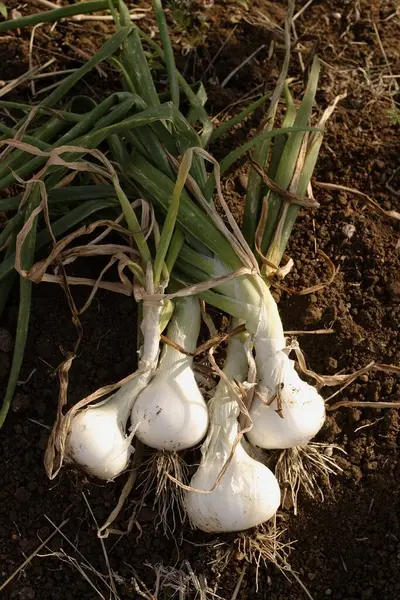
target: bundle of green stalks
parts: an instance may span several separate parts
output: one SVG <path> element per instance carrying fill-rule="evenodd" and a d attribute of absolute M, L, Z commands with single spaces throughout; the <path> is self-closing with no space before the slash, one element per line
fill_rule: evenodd
<path fill-rule="evenodd" d="M 62 368 L 59 413 L 50 438 L 45 461 L 48 476 L 55 477 L 64 462 L 76 464 L 102 480 L 113 480 L 138 461 L 144 445 L 154 450 L 151 473 L 164 507 L 177 501 L 194 526 L 208 532 L 242 531 L 272 521 L 281 503 L 282 477 L 297 491 L 300 464 L 310 447 L 312 467 L 327 475 L 334 463 L 309 444 L 324 424 L 325 404 L 317 389 L 302 379 L 289 356 L 294 346 L 287 345 L 279 312 L 270 290 L 272 280 L 284 272 L 280 265 L 299 209 L 319 206 L 307 192 L 323 138 L 324 124 L 335 106 L 329 107 L 318 119 L 312 118 L 320 68 L 317 57 L 311 59 L 302 101 L 294 103 L 289 76 L 291 1 L 285 25 L 285 57 L 276 88 L 216 129 L 205 109 L 206 95 L 203 86 L 190 86 L 176 69 L 161 0 L 152 0 L 163 48 L 131 22 L 124 2 L 87 2 L 1 24 L 0 30 L 53 20 L 84 11 L 111 9 L 117 31 L 90 61 L 64 80 L 38 107 L 0 101 L 0 107 L 23 113 L 15 128 L 0 126 L 4 151 L 0 171 L 0 190 L 22 185 L 22 193 L 0 201 L 0 209 L 9 216 L 1 235 L 0 294 L 2 310 L 14 280 L 19 277 L 20 303 L 14 359 L 0 418 L 3 423 L 13 397 L 26 343 L 32 282 L 54 281 L 63 285 L 77 318 L 70 289 L 73 284 L 90 284 L 92 298 L 99 286 L 135 296 L 141 317 L 138 371 L 117 384 L 104 387 L 65 412 L 65 373 L 72 361 Z M 213 358 L 212 343 L 206 344 L 215 379 L 207 382 L 207 397 L 195 366 L 202 315 L 216 338 L 204 306 L 213 306 L 231 318 L 223 365 Z M 74 112 L 74 100 L 66 101 L 77 81 L 105 59 L 121 71 L 121 90 L 81 113 Z M 262 105 L 267 108 L 263 129 L 258 135 L 217 163 L 208 152 L 209 145 Z M 236 222 L 223 197 L 221 178 L 236 161 L 248 154 L 250 164 L 242 228 Z M 96 282 L 70 277 L 66 266 L 78 256 L 108 254 L 111 259 Z M 142 43 L 164 65 L 168 76 L 168 90 L 157 91 Z M 201 444 L 201 461 L 190 481 L 185 481 L 185 452 Z M 110 265 L 118 264 L 120 284 L 102 281 Z M 82 235 L 91 235 L 99 227 L 102 233 L 82 246 L 68 247 Z M 268 466 L 268 451 L 282 451 L 275 474 Z M 100 243 L 111 230 L 122 236 L 120 245 Z M 35 264 L 35 253 L 51 243 L 51 255 Z M 133 487 L 135 469 L 130 471 L 123 497 Z M 312 491 L 314 473 L 304 479 Z"/>

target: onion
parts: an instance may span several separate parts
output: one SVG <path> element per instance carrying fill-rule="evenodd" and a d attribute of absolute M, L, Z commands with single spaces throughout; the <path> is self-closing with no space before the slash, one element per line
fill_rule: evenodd
<path fill-rule="evenodd" d="M 213 489 L 211 493 L 204 494 L 194 491 L 186 492 L 185 499 L 186 510 L 193 524 L 199 529 L 209 532 L 229 532 L 245 530 L 269 520 L 276 512 L 280 503 L 280 489 L 274 474 L 264 465 L 250 457 L 240 443 L 236 447 L 227 469 L 216 486 L 217 479 L 230 455 L 237 437 L 239 408 L 231 387 L 222 378 L 217 387 L 215 395 L 210 404 L 210 431 L 202 450 L 203 455 L 199 468 L 191 480 L 191 487 L 198 490 L 209 491 Z M 247 369 L 247 361 L 243 346 L 243 341 L 234 337 L 229 343 L 227 357 L 224 367 L 224 374 L 231 379 L 234 373 L 237 378 L 243 380 Z"/>
<path fill-rule="evenodd" d="M 266 466 L 251 458 L 239 443 L 228 468 L 215 490 L 209 494 L 204 494 L 193 492 L 188 492 L 186 498 L 186 510 L 193 524 L 204 532 L 229 532 L 245 530 L 258 525 L 270 519 L 276 512 L 280 503 L 280 489 L 275 476 Z M 201 490 L 210 490 L 214 486 L 225 461 L 216 456 L 210 455 L 201 465 L 191 481 L 191 487 Z"/>
<path fill-rule="evenodd" d="M 301 380 L 286 352 L 281 350 L 272 355 L 264 363 L 259 359 L 265 349 L 264 344 L 258 353 L 259 372 L 261 381 L 257 389 L 250 411 L 250 415 L 253 421 L 253 428 L 246 434 L 250 443 L 265 449 L 282 449 L 297 446 L 305 446 L 319 431 L 325 421 L 325 406 L 324 401 L 315 388 Z M 259 339 L 255 349 L 261 344 Z"/>
<path fill-rule="evenodd" d="M 147 387 L 141 393 L 134 404 L 131 416 L 132 425 L 139 440 L 151 447 L 160 450 L 177 451 L 193 447 L 201 441 L 206 434 L 208 426 L 208 414 L 206 404 L 196 382 L 193 370 L 193 357 L 184 354 L 168 344 L 164 344 L 161 359 L 155 375 Z M 196 298 L 189 297 L 176 300 L 174 313 L 168 328 L 167 337 L 188 352 L 195 351 L 200 327 L 200 309 L 199 302 Z"/>
<path fill-rule="evenodd" d="M 68 412 L 64 419 L 68 426 L 68 433 L 65 445 L 65 457 L 67 461 L 75 463 L 91 474 L 105 480 L 111 480 L 118 476 L 128 465 L 133 449 L 131 445 L 134 430 L 130 435 L 126 435 L 127 423 L 133 403 L 142 389 L 146 387 L 151 377 L 153 365 L 157 363 L 159 350 L 160 330 L 160 316 L 163 305 L 143 302 L 143 316 L 141 327 L 143 334 L 143 344 L 137 377 L 121 387 L 118 391 L 105 401 L 88 407 L 76 413 L 72 417 Z"/>
<path fill-rule="evenodd" d="M 112 480 L 126 468 L 133 450 L 131 444 L 132 436 L 125 436 L 126 418 L 121 410 L 121 402 L 113 400 L 81 411 L 74 417 L 71 429 L 67 439 L 67 455 L 69 460 L 78 464 L 91 474 L 105 480 Z"/>

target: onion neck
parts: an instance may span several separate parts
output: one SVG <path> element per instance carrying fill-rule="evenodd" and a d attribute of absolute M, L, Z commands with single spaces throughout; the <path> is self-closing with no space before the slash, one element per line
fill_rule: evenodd
<path fill-rule="evenodd" d="M 272 339 L 279 341 L 281 348 L 285 347 L 285 340 L 283 328 L 277 305 L 272 295 L 268 286 L 260 276 L 251 276 L 239 281 L 239 287 L 245 301 L 258 307 L 259 311 L 256 319 L 253 317 L 248 318 L 246 322 L 246 327 L 249 332 L 253 334 L 255 338 Z"/>
<path fill-rule="evenodd" d="M 241 315 L 232 315 L 245 321 L 247 331 L 257 337 L 277 340 L 281 346 L 281 349 L 285 347 L 285 341 L 283 329 L 277 305 L 270 291 L 269 287 L 260 275 L 253 275 L 239 277 L 216 287 L 215 289 L 231 299 L 237 301 L 241 306 L 242 311 Z M 208 275 L 213 277 L 228 275 L 232 270 L 217 258 L 201 257 L 203 268 L 207 268 Z M 229 306 L 226 311 L 229 313 Z"/>
<path fill-rule="evenodd" d="M 217 386 L 214 397 L 210 402 L 209 408 L 210 414 L 210 427 L 209 434 L 204 444 L 203 453 L 209 455 L 213 461 L 217 455 L 225 461 L 230 452 L 238 432 L 238 418 L 240 411 L 237 400 L 233 391 L 222 377 Z M 231 381 L 243 382 L 246 378 L 248 367 L 247 357 L 244 348 L 245 336 L 239 335 L 229 340 L 226 358 L 224 364 L 223 372 L 227 378 Z"/>
<path fill-rule="evenodd" d="M 183 348 L 187 352 L 192 353 L 196 350 L 200 327 L 201 316 L 199 300 L 195 297 L 187 297 L 175 299 L 175 305 L 174 312 L 167 330 L 167 336 L 170 341 Z M 180 369 L 193 366 L 193 356 L 186 355 L 176 348 L 166 343 L 165 342 L 163 349 L 158 369 L 158 373 L 167 373 L 179 366 Z"/>
<path fill-rule="evenodd" d="M 274 390 L 281 380 L 265 381 L 271 369 L 270 358 L 286 348 L 286 343 L 282 324 L 277 305 L 266 282 L 258 275 L 237 278 L 220 286 L 220 291 L 241 303 L 243 311 L 242 317 L 245 321 L 247 331 L 252 334 L 255 352 L 255 359 L 259 378 L 262 383 L 271 384 Z M 219 261 L 213 260 L 214 275 L 220 275 L 229 273 L 229 269 Z M 251 310 L 245 308 L 251 306 Z M 276 376 L 280 374 L 275 371 Z"/>
<path fill-rule="evenodd" d="M 161 335 L 160 320 L 162 308 L 162 302 L 158 303 L 143 301 L 143 316 L 141 326 L 143 337 L 143 344 L 139 352 L 140 357 L 136 377 L 124 385 L 112 396 L 104 402 L 103 410 L 117 411 L 118 419 L 124 430 L 133 405 L 138 395 L 148 384 L 153 374 L 158 362 L 160 339 Z"/>

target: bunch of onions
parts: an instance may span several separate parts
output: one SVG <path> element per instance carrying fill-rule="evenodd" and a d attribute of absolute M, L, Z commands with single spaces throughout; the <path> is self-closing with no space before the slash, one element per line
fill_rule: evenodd
<path fill-rule="evenodd" d="M 242 232 L 227 209 L 224 222 L 211 200 L 216 183 L 221 206 L 225 207 L 218 179 L 219 167 L 209 176 L 205 160 L 215 162 L 205 151 L 213 125 L 193 89 L 176 72 L 160 1 L 154 1 L 163 42 L 172 102 L 161 103 L 135 27 L 129 35 L 132 44 L 124 43 L 121 50 L 126 89 L 133 90 L 129 112 L 116 128 L 102 127 L 114 162 L 119 164 L 124 184 L 158 209 L 153 214 L 166 213 L 165 221 L 149 247 L 144 215 L 140 223 L 113 170 L 112 179 L 138 259 L 127 260 L 136 279 L 151 297 L 145 274 L 154 267 L 150 287 L 163 292 L 171 275 L 182 284 L 197 284 L 197 297 L 177 298 L 160 359 L 161 320 L 162 302 L 143 302 L 143 343 L 137 375 L 105 401 L 64 415 L 65 442 L 60 453 L 102 480 L 113 480 L 128 467 L 133 450 L 133 437 L 157 451 L 173 453 L 196 446 L 209 432 L 203 445 L 201 463 L 185 496 L 185 506 L 192 522 L 203 531 L 226 532 L 248 529 L 266 521 L 276 513 L 280 503 L 280 489 L 274 474 L 262 463 L 251 458 L 239 437 L 237 390 L 232 382 L 245 382 L 249 361 L 243 344 L 248 344 L 256 365 L 257 379 L 252 405 L 248 409 L 253 427 L 246 433 L 249 444 L 265 449 L 283 449 L 306 445 L 319 431 L 325 419 L 324 401 L 315 389 L 300 378 L 289 356 L 280 316 L 261 265 L 279 265 L 299 208 L 297 202 L 305 197 L 322 140 L 323 115 L 320 129 L 309 128 L 318 79 L 319 63 L 314 57 L 306 90 L 298 109 L 292 101 L 283 69 L 268 110 L 268 126 L 273 123 L 279 99 L 284 95 L 288 108 L 281 131 L 266 131 L 224 159 L 224 170 L 251 148 L 255 151 L 263 176 L 267 170 L 267 189 L 251 170 Z M 246 335 L 230 338 L 223 374 L 208 408 L 197 385 L 193 369 L 193 356 L 200 328 L 199 298 L 244 324 Z M 179 86 L 191 104 L 187 120 L 180 111 Z M 129 11 L 121 0 L 119 28 L 130 23 Z M 226 123 L 216 133 L 214 140 L 226 130 Z M 290 39 L 287 45 L 287 59 L 290 54 Z M 280 133 L 277 144 L 271 140 Z"/>
<path fill-rule="evenodd" d="M 204 170 L 199 169 L 200 160 L 206 159 L 216 163 L 201 147 L 191 148 L 181 157 L 177 181 L 191 174 L 192 178 L 187 189 L 182 187 L 177 220 L 185 236 L 185 243 L 181 249 L 174 269 L 176 279 L 185 284 L 199 284 L 204 286 L 198 294 L 204 301 L 241 321 L 250 335 L 257 372 L 257 384 L 252 405 L 249 410 L 254 425 L 247 435 L 249 443 L 267 449 L 283 449 L 306 445 L 321 429 L 325 416 L 324 401 L 315 389 L 300 378 L 289 355 L 278 309 L 269 288 L 269 282 L 254 252 L 256 232 L 258 248 L 270 264 L 279 265 L 281 260 L 299 209 L 299 203 L 316 207 L 315 201 L 305 198 L 323 136 L 323 126 L 329 111 L 324 114 L 320 122 L 321 128 L 310 132 L 309 127 L 319 74 L 319 62 L 315 57 L 311 66 L 308 84 L 299 109 L 295 107 L 287 87 L 284 94 L 289 104 L 283 127 L 294 127 L 295 131 L 287 132 L 269 152 L 268 176 L 282 192 L 271 192 L 266 188 L 264 201 L 261 190 L 256 203 L 245 204 L 244 235 L 224 203 L 217 172 L 204 184 Z M 175 185 L 169 175 L 156 167 L 143 155 L 135 152 L 126 168 L 126 173 L 138 188 L 146 191 L 146 197 L 166 211 L 171 208 Z M 213 186 L 215 182 L 221 204 L 224 208 L 229 226 L 222 220 L 211 200 Z M 269 199 L 267 218 L 262 219 L 263 205 Z M 263 156 L 263 166 L 268 163 L 268 151 Z M 143 408 L 140 416 L 135 417 L 136 422 L 143 420 Z M 204 285 L 210 278 L 214 282 L 210 287 Z M 232 370 L 232 378 L 241 378 Z M 285 190 L 290 198 L 290 204 L 286 201 Z M 248 189 L 253 175 L 251 170 Z M 250 219 L 252 226 L 245 225 Z M 262 179 L 258 189 L 262 190 Z"/>
<path fill-rule="evenodd" d="M 249 456 L 238 437 L 239 427 L 238 421 L 239 407 L 235 392 L 229 380 L 234 377 L 240 382 L 244 381 L 248 368 L 242 339 L 238 336 L 230 339 L 223 371 L 227 380 L 221 378 L 209 406 L 210 418 L 210 429 L 206 440 L 202 448 L 202 457 L 200 465 L 190 483 L 194 491 L 187 491 L 185 497 L 185 506 L 191 522 L 198 528 L 207 532 L 229 532 L 245 530 L 258 525 L 270 519 L 276 512 L 280 503 L 280 492 L 279 485 L 273 473 L 264 465 Z"/>
<path fill-rule="evenodd" d="M 306 445 L 319 431 L 325 419 L 324 401 L 314 388 L 301 380 L 289 358 L 280 316 L 267 282 L 259 272 L 256 258 L 235 224 L 233 236 L 218 217 L 215 208 L 207 202 L 198 186 L 192 190 L 208 214 L 182 189 L 177 219 L 187 236 L 176 263 L 179 281 L 201 283 L 208 279 L 226 278 L 213 284 L 214 292 L 203 287 L 199 297 L 244 323 L 252 344 L 258 379 L 250 415 L 254 425 L 247 435 L 249 443 L 267 449 L 282 449 Z M 238 406 L 231 389 L 221 380 L 209 410 L 212 428 L 203 449 L 203 459 L 190 487 L 207 493 L 189 492 L 186 504 L 191 519 L 200 528 L 209 531 L 232 531 L 250 527 L 270 518 L 275 512 L 279 503 L 279 490 L 273 474 L 261 464 L 251 459 L 240 443 L 233 451 L 234 442 L 238 433 Z M 133 392 L 122 409 L 118 401 L 123 391 L 111 401 L 111 407 L 124 415 L 114 418 L 116 436 L 111 440 L 118 439 L 117 449 L 111 455 L 116 465 L 112 476 L 126 466 L 130 451 L 126 429 L 127 414 L 131 413 L 132 430 L 142 442 L 158 450 L 177 451 L 191 447 L 198 443 L 206 433 L 208 424 L 207 410 L 194 378 L 192 356 L 181 353 L 177 347 L 165 344 L 157 372 L 152 380 L 133 384 Z M 153 167 L 143 156 L 134 155 L 127 172 L 138 185 L 147 186 L 149 195 L 167 209 L 177 189 L 170 178 Z M 197 299 L 177 300 L 176 312 L 167 331 L 170 340 L 190 353 L 194 351 L 199 331 L 199 309 Z M 231 379 L 243 380 L 240 352 L 243 342 L 236 340 L 230 344 L 226 367 Z M 233 490 L 238 492 L 238 514 L 227 521 L 219 511 Z M 263 500 L 259 511 L 246 504 L 251 495 Z M 252 273 L 232 277 L 232 272 L 245 267 Z M 96 473 L 82 450 L 82 462 L 92 473 Z M 218 475 L 232 452 L 229 465 L 220 482 Z M 106 404 L 87 410 L 88 417 L 96 410 L 107 412 Z M 199 252 L 193 239 L 202 245 L 208 253 Z M 71 433 L 70 442 L 81 451 L 79 444 Z M 281 243 L 275 253 L 279 260 L 283 251 Z M 260 491 L 264 486 L 271 491 L 264 497 Z M 150 357 L 158 353 L 158 334 L 156 351 Z"/>

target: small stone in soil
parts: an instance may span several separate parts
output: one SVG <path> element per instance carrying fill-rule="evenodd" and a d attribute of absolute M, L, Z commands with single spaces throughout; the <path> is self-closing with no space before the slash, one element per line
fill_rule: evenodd
<path fill-rule="evenodd" d="M 306 325 L 315 325 L 321 321 L 322 315 L 322 309 L 318 307 L 312 306 L 306 312 L 304 317 L 304 321 Z"/>
<path fill-rule="evenodd" d="M 378 465 L 377 461 L 369 461 L 366 465 L 367 470 L 372 471 L 377 469 Z"/>
<path fill-rule="evenodd" d="M 359 422 L 361 418 L 362 413 L 360 409 L 355 408 L 353 409 L 352 409 L 350 413 L 352 421 L 355 422 Z"/>
<path fill-rule="evenodd" d="M 345 237 L 350 240 L 353 236 L 356 230 L 356 227 L 352 224 L 345 224 L 342 228 L 342 232 Z"/>

